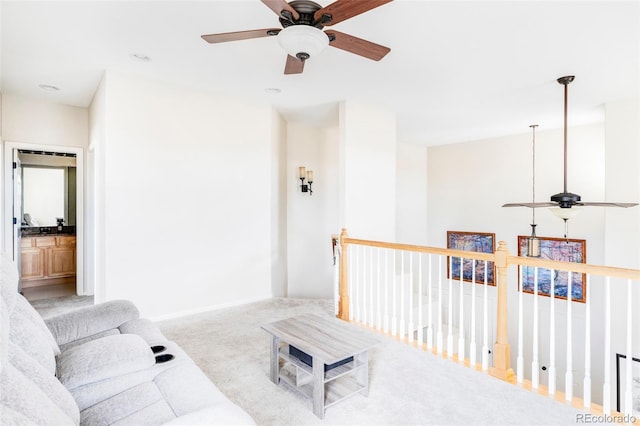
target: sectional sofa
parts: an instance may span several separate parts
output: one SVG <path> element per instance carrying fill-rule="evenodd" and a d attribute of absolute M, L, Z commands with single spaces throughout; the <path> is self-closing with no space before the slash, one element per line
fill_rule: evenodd
<path fill-rule="evenodd" d="M 175 425 L 256 424 L 248 414 L 224 396 L 176 343 L 168 341 L 151 321 L 139 318 L 139 312 L 131 302 L 113 301 L 80 309 L 44 320 L 18 291 L 18 272 L 14 262 L 3 252 L 0 256 L 0 425 L 153 425 L 164 424 Z"/>

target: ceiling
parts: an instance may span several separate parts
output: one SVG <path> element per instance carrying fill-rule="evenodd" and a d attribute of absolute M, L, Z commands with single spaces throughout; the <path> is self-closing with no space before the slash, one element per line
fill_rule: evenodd
<path fill-rule="evenodd" d="M 337 103 L 346 99 L 372 103 L 397 112 L 398 140 L 409 143 L 435 145 L 529 132 L 529 124 L 540 124 L 539 131 L 562 126 L 563 89 L 555 80 L 562 75 L 576 75 L 576 79 L 569 87 L 569 125 L 602 121 L 604 103 L 640 95 L 640 1 L 437 1 L 397 0 L 330 27 L 392 48 L 390 53 L 378 63 L 332 47 L 307 61 L 303 75 L 283 75 L 286 55 L 273 37 L 209 45 L 199 37 L 204 34 L 279 27 L 277 16 L 258 0 L 200 1 L 1 1 L 0 6 L 1 37 L 0 80 L 2 93 L 47 99 L 64 104 L 87 107 L 106 69 L 217 93 L 230 94 L 274 105 L 287 119 L 322 124 L 336 119 Z M 60 87 L 58 92 L 48 92 L 38 87 L 42 84 Z M 133 53 L 150 57 L 148 62 L 133 59 Z M 316 0 L 324 7 L 332 0 Z M 280 93 L 270 93 L 269 88 L 278 88 Z"/>

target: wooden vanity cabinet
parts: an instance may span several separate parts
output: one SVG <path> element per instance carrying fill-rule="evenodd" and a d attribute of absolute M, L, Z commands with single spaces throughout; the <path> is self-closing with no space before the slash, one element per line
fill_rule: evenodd
<path fill-rule="evenodd" d="M 59 284 L 70 278 L 76 279 L 76 236 L 61 235 L 63 236 L 50 236 L 22 237 L 21 242 L 21 273 L 22 287 L 33 287 L 46 285 Z"/>

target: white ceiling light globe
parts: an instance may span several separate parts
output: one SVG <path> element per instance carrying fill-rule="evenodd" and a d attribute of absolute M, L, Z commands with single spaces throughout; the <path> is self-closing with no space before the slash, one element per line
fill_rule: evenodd
<path fill-rule="evenodd" d="M 280 45 L 288 54 L 301 60 L 305 60 L 320 53 L 329 43 L 329 38 L 324 32 L 317 28 L 307 25 L 292 25 L 281 30 L 277 37 Z"/>

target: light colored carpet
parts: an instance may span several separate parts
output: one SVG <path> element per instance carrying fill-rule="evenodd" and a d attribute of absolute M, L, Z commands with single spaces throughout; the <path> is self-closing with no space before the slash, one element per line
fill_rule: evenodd
<path fill-rule="evenodd" d="M 67 311 L 89 306 L 94 304 L 94 296 L 81 296 L 73 295 L 71 296 L 65 296 L 32 300 L 29 301 L 30 303 L 43 318 L 54 316 Z"/>
<path fill-rule="evenodd" d="M 220 389 L 223 393 L 249 413 L 259 425 L 560 425 L 575 425 L 580 411 L 444 359 L 406 345 L 394 339 L 361 328 L 362 332 L 377 336 L 381 342 L 370 354 L 370 392 L 368 398 L 358 394 L 326 410 L 324 421 L 313 415 L 310 401 L 300 396 L 284 384 L 274 385 L 268 378 L 270 338 L 268 334 L 259 328 L 261 324 L 305 313 L 332 315 L 332 303 L 325 300 L 274 299 L 267 301 L 190 316 L 158 323 L 162 331 L 169 339 L 177 342 Z"/>

